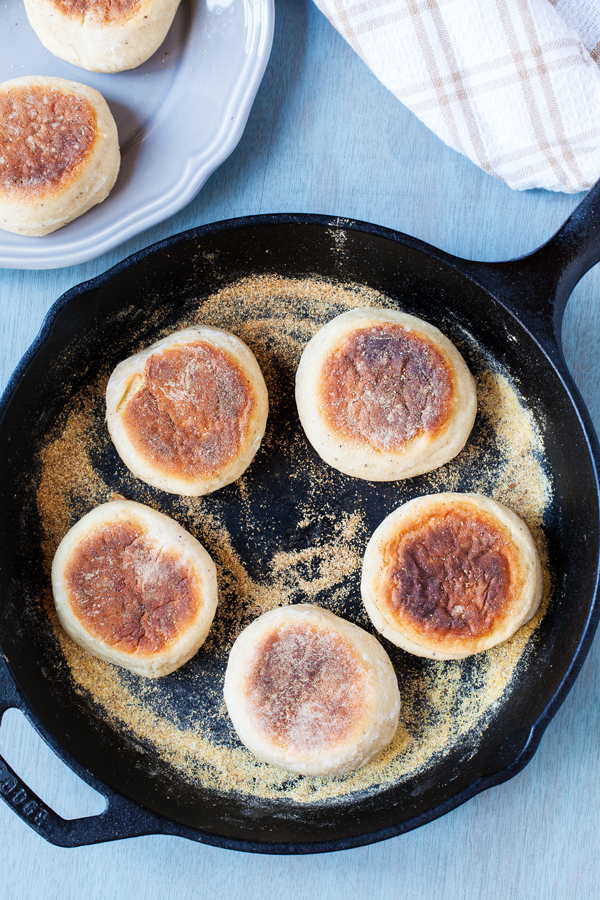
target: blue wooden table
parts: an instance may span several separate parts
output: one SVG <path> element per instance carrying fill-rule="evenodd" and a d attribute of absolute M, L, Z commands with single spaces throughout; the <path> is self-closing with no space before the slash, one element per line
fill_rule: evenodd
<path fill-rule="evenodd" d="M 404 231 L 456 255 L 483 260 L 507 259 L 530 251 L 553 233 L 581 197 L 540 192 L 515 193 L 442 144 L 381 86 L 309 0 L 279 0 L 273 53 L 241 143 L 187 209 L 91 263 L 52 271 L 0 270 L 0 389 L 36 334 L 49 307 L 67 289 L 102 272 L 141 247 L 196 225 L 251 213 L 310 212 L 361 219 Z M 70 900 L 226 898 L 362 898 L 527 900 L 586 900 L 600 896 L 600 764 L 600 642 L 596 640 L 577 683 L 548 729 L 532 762 L 515 779 L 478 796 L 437 822 L 384 843 L 339 853 L 294 858 L 257 856 L 211 848 L 176 838 L 155 836 L 70 850 L 47 845 L 0 802 L 0 899 L 36 898 Z M 0 752 L 31 786 L 63 816 L 72 817 L 101 811 L 104 803 L 56 760 L 17 711 L 8 711 L 0 729 Z M 600 265 L 582 280 L 569 302 L 564 327 L 565 356 L 598 429 L 600 425 Z"/>

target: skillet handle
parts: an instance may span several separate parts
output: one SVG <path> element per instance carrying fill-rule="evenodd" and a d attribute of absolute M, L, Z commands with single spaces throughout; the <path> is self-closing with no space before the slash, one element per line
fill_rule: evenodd
<path fill-rule="evenodd" d="M 528 255 L 512 260 L 496 263 L 467 262 L 463 269 L 470 277 L 496 297 L 516 315 L 547 351 L 562 358 L 561 341 L 561 325 L 567 301 L 577 283 L 600 259 L 600 179 L 550 240 Z"/>
<path fill-rule="evenodd" d="M 0 796 L 16 814 L 40 836 L 54 845 L 69 848 L 124 838 L 164 832 L 165 828 L 147 821 L 144 826 L 139 825 L 140 810 L 124 798 L 113 795 L 109 798 L 106 810 L 98 816 L 68 820 L 61 817 L 46 804 L 29 788 L 0 755 Z M 145 820 L 153 818 L 150 813 L 145 812 Z M 105 795 L 106 788 L 101 791 Z"/>
<path fill-rule="evenodd" d="M 84 779 L 107 800 L 107 807 L 100 815 L 76 819 L 64 819 L 38 797 L 0 755 L 0 796 L 19 817 L 43 838 L 53 844 L 64 847 L 82 846 L 111 840 L 148 834 L 165 833 L 165 822 L 126 798 L 91 778 Z M 16 708 L 27 715 L 4 660 L 0 654 L 0 723 L 5 712 L 11 708 Z"/>

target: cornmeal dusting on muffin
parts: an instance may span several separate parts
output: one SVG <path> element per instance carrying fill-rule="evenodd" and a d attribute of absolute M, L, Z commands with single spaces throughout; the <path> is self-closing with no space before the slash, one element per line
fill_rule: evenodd
<path fill-rule="evenodd" d="M 0 94 L 0 190 L 19 192 L 43 191 L 74 179 L 77 169 L 88 156 L 96 138 L 97 122 L 96 114 L 90 103 L 80 96 L 40 86 L 19 87 Z"/>
<path fill-rule="evenodd" d="M 217 564 L 220 600 L 212 630 L 198 655 L 177 673 L 156 684 L 100 661 L 76 647 L 59 628 L 49 591 L 43 601 L 75 686 L 112 727 L 146 753 L 150 764 L 195 786 L 261 799 L 278 798 L 299 803 L 318 802 L 362 792 L 377 792 L 392 783 L 415 776 L 459 744 L 465 756 L 474 753 L 499 701 L 531 647 L 531 640 L 552 595 L 543 524 L 552 493 L 543 458 L 541 427 L 522 403 L 507 376 L 480 353 L 473 338 L 451 322 L 433 323 L 448 333 L 468 360 L 477 382 L 479 413 L 473 434 L 461 454 L 439 470 L 420 477 L 418 493 L 459 490 L 482 492 L 508 505 L 530 527 L 544 568 L 545 596 L 538 613 L 507 642 L 467 660 L 437 661 L 413 657 L 384 642 L 399 678 L 402 707 L 399 730 L 389 747 L 356 772 L 332 778 L 292 775 L 260 762 L 241 746 L 230 725 L 221 694 L 228 653 L 239 632 L 263 611 L 302 600 L 316 603 L 372 631 L 359 600 L 358 584 L 364 550 L 372 529 L 368 501 L 354 500 L 353 481 L 324 465 L 308 447 L 296 417 L 293 396 L 294 372 L 305 344 L 324 323 L 348 309 L 369 306 L 398 308 L 390 298 L 358 285 L 335 285 L 317 278 L 295 279 L 264 276 L 242 279 L 202 301 L 190 302 L 177 323 L 156 316 L 131 353 L 176 329 L 202 322 L 230 330 L 248 344 L 258 359 L 269 390 L 270 412 L 266 435 L 257 457 L 259 466 L 273 460 L 273 479 L 280 484 L 283 503 L 286 489 L 303 488 L 293 508 L 294 528 L 287 528 L 255 490 L 254 463 L 238 482 L 212 495 L 196 498 L 170 496 L 137 481 L 116 461 L 104 423 L 103 393 L 112 361 L 66 405 L 64 418 L 44 448 L 37 502 L 44 535 L 45 566 L 48 574 L 55 548 L 67 529 L 85 512 L 119 492 L 171 515 L 200 540 Z M 397 506 L 415 494 L 410 482 L 371 488 Z M 189 702 L 183 711 L 169 693 L 172 685 L 189 689 Z M 239 529 L 234 535 L 229 515 L 233 503 Z M 203 697 L 193 696 L 200 683 Z"/>
<path fill-rule="evenodd" d="M 324 417 L 330 430 L 355 444 L 364 444 L 380 451 L 400 451 L 417 436 L 424 434 L 436 435 L 446 424 L 457 395 L 452 371 L 442 353 L 434 343 L 394 323 L 382 323 L 356 329 L 330 350 L 324 362 L 318 388 Z"/>
<path fill-rule="evenodd" d="M 141 5 L 141 0 L 53 0 L 54 4 L 62 14 L 70 17 L 82 19 L 92 17 L 102 22 L 107 23 L 120 20 L 125 20 L 137 13 Z"/>
<path fill-rule="evenodd" d="M 240 451 L 248 439 L 251 416 L 256 406 L 256 397 L 244 372 L 231 354 L 202 340 L 165 348 L 151 354 L 145 362 L 142 383 L 122 405 L 120 416 L 129 440 L 139 454 L 160 471 L 190 481 L 219 473 Z"/>
<path fill-rule="evenodd" d="M 180 631 L 193 621 L 202 605 L 202 584 L 183 553 L 172 547 L 166 547 L 137 522 L 107 522 L 92 531 L 75 545 L 65 565 L 63 577 L 70 608 L 88 633 L 107 644 L 127 653 L 152 654 L 167 648 L 178 639 Z M 99 591 L 102 595 L 102 604 L 97 603 Z"/>
<path fill-rule="evenodd" d="M 336 633 L 299 623 L 289 622 L 264 635 L 247 660 L 243 690 L 245 707 L 254 725 L 268 741 L 278 748 L 286 748 L 301 754 L 323 751 L 332 742 L 338 744 L 358 729 L 365 718 L 365 709 L 368 699 L 366 684 L 369 672 L 365 661 L 348 640 Z"/>

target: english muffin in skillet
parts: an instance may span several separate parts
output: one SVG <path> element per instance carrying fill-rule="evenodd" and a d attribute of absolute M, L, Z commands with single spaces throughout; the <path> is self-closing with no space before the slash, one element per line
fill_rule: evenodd
<path fill-rule="evenodd" d="M 231 651 L 226 672 L 224 694 L 229 715 L 241 741 L 258 758 L 285 770 L 306 775 L 338 775 L 358 769 L 390 743 L 398 726 L 400 698 L 396 676 L 388 656 L 377 640 L 367 632 L 326 610 L 310 604 L 300 604 L 271 610 L 258 618 L 239 635 Z"/>
<path fill-rule="evenodd" d="M 217 606 L 217 582 L 215 565 L 200 543 L 172 519 L 142 504 L 124 500 L 114 500 L 95 508 L 72 527 L 59 544 L 52 566 L 52 586 L 58 617 L 64 629 L 78 645 L 100 659 L 152 678 L 170 674 L 190 659 L 206 639 Z"/>
<path fill-rule="evenodd" d="M 241 340 L 229 332 L 203 324 L 175 332 L 120 363 L 110 377 L 106 391 L 108 428 L 116 448 L 124 462 L 135 475 L 150 484 L 168 492 L 191 496 L 206 494 L 234 481 L 245 471 L 259 448 L 265 429 L 268 412 L 267 388 L 255 357 Z"/>
<path fill-rule="evenodd" d="M 464 446 L 474 422 L 477 403 L 474 381 L 459 351 L 437 328 L 415 317 L 387 309 L 361 308 L 339 315 L 316 333 L 304 350 L 296 375 L 296 397 L 300 419 L 309 441 L 326 462 L 343 473 L 367 480 L 386 481 L 408 478 L 437 468 L 455 456 Z"/>
<path fill-rule="evenodd" d="M 416 655 L 438 659 L 460 659 L 488 649 L 509 638 L 535 614 L 541 601 L 543 588 L 542 566 L 531 534 L 523 521 L 504 505 L 478 494 L 448 493 L 420 497 L 406 503 L 390 514 L 375 531 L 366 548 L 362 572 L 361 591 L 366 610 L 376 628 L 390 641 Z"/>

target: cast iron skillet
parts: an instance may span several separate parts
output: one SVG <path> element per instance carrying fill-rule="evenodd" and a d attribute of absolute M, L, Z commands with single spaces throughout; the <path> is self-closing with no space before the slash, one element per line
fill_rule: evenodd
<path fill-rule="evenodd" d="M 600 182 L 552 239 L 528 257 L 495 264 L 462 261 L 401 233 L 358 222 L 305 215 L 263 216 L 213 224 L 170 238 L 129 258 L 104 275 L 69 291 L 52 308 L 37 338 L 12 377 L 0 404 L 0 647 L 0 714 L 12 706 L 21 709 L 64 762 L 107 799 L 107 809 L 97 817 L 65 821 L 46 806 L 0 758 L 0 793 L 16 813 L 46 839 L 64 847 L 153 833 L 171 834 L 227 848 L 270 853 L 307 853 L 355 847 L 403 833 L 446 813 L 484 789 L 509 779 L 526 765 L 580 670 L 597 625 L 600 541 L 598 476 L 600 455 L 592 424 L 564 363 L 560 341 L 561 320 L 567 299 L 578 280 L 600 259 Z M 475 753 L 457 745 L 418 776 L 367 795 L 318 805 L 266 801 L 249 805 L 237 796 L 190 791 L 186 783 L 153 770 L 138 743 L 124 740 L 73 688 L 35 600 L 41 577 L 39 524 L 27 495 L 28 473 L 35 472 L 37 443 L 65 402 L 59 391 L 77 390 L 78 379 L 56 390 L 61 366 L 77 357 L 80 382 L 108 355 L 116 361 L 127 354 L 127 331 L 142 335 L 149 316 L 158 313 L 166 323 L 190 297 L 206 296 L 224 283 L 248 274 L 275 273 L 288 277 L 318 275 L 328 279 L 365 284 L 397 299 L 403 308 L 435 323 L 448 322 L 471 333 L 482 349 L 514 375 L 528 404 L 544 424 L 545 454 L 554 484 L 554 500 L 544 523 L 555 580 L 554 596 L 508 702 L 500 705 Z M 283 530 L 287 507 L 281 472 L 262 471 L 257 462 L 259 489 L 267 493 Z M 372 525 L 383 517 L 374 495 Z M 418 494 L 418 479 L 409 488 Z M 249 568 L 261 561 L 248 559 Z"/>

